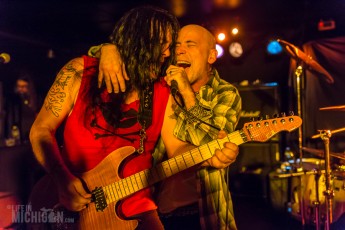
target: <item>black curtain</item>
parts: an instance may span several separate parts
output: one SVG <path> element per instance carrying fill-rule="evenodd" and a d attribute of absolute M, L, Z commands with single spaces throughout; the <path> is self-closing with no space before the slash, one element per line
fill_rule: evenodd
<path fill-rule="evenodd" d="M 303 45 L 303 52 L 311 57 L 316 61 L 335 79 L 333 84 L 328 83 L 323 75 L 309 69 L 305 66 L 302 79 L 301 93 L 302 103 L 303 131 L 303 136 L 304 144 L 313 147 L 322 148 L 323 143 L 320 138 L 312 139 L 311 137 L 319 133 L 319 130 L 325 130 L 338 131 L 345 127 L 345 110 L 341 111 L 320 111 L 320 108 L 334 106 L 345 105 L 345 37 L 335 37 L 333 38 L 321 39 L 308 42 Z M 340 151 L 344 152 L 345 148 L 345 131 L 332 134 L 331 141 L 331 151 Z M 290 76 L 294 87 L 295 93 L 292 99 L 292 105 L 296 107 L 296 77 L 294 73 L 296 68 L 296 60 L 291 62 Z"/>

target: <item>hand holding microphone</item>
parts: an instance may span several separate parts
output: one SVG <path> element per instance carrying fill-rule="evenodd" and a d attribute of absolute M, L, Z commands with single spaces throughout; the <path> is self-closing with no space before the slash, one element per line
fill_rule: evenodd
<path fill-rule="evenodd" d="M 178 91 L 178 84 L 176 80 L 172 80 L 171 83 L 170 90 L 171 88 L 171 93 L 174 97 Z"/>
<path fill-rule="evenodd" d="M 171 93 L 174 97 L 178 91 L 180 93 L 185 93 L 188 88 L 190 88 L 190 85 L 188 77 L 186 73 L 183 68 L 180 68 L 176 66 L 172 65 L 168 68 L 167 72 L 167 76 L 166 74 L 165 79 L 168 82 L 170 82 L 170 87 Z"/>

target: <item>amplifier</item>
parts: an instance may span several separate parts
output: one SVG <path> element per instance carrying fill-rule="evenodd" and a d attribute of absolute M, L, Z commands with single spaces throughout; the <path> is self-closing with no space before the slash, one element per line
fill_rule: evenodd
<path fill-rule="evenodd" d="M 237 130 L 243 128 L 244 123 L 249 122 L 250 118 L 257 117 L 262 117 L 265 119 L 266 114 L 271 117 L 275 114 L 278 114 L 280 109 L 280 102 L 279 97 L 278 86 L 270 86 L 254 85 L 256 86 L 238 87 L 239 92 L 242 99 L 242 110 L 240 116 L 239 122 L 237 126 Z"/>
<path fill-rule="evenodd" d="M 269 193 L 268 188 L 268 180 L 267 180 L 269 172 L 270 172 L 280 164 L 279 142 L 269 142 L 267 143 L 246 143 L 239 146 L 239 154 L 235 162 L 229 166 L 229 174 L 230 178 L 229 185 L 231 192 L 236 195 L 245 196 L 257 196 L 267 198 Z"/>

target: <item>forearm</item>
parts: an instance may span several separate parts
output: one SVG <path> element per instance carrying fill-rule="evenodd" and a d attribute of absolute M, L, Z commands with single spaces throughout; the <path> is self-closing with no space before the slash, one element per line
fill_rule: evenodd
<path fill-rule="evenodd" d="M 54 176 L 65 175 L 70 172 L 69 171 L 64 163 L 62 158 L 60 152 L 55 136 L 55 131 L 50 131 L 46 128 L 38 127 L 34 124 L 31 130 L 30 135 L 30 139 L 34 155 L 39 163 L 45 170 L 48 173 Z"/>
<path fill-rule="evenodd" d="M 236 127 L 239 117 L 241 106 L 241 101 L 239 95 L 233 92 L 228 91 L 213 97 L 213 99 L 208 101 L 198 96 L 196 104 L 191 108 L 187 110 L 188 112 L 185 116 L 187 117 L 186 122 L 186 130 L 190 137 L 203 137 L 203 140 L 193 141 L 192 143 L 197 145 L 202 144 L 210 140 L 214 139 L 217 134 L 219 129 L 224 130 L 229 133 L 234 131 Z M 177 120 L 182 121 L 182 113 L 178 113 L 181 118 Z"/>

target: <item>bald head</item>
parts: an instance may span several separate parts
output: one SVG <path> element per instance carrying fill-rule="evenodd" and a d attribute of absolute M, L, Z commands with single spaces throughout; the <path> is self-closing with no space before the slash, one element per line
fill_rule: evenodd
<path fill-rule="evenodd" d="M 180 31 L 180 34 L 189 33 L 194 33 L 199 35 L 202 40 L 206 44 L 208 48 L 213 49 L 215 49 L 216 42 L 214 37 L 212 33 L 210 31 L 203 27 L 198 25 L 192 24 L 184 26 Z"/>
<path fill-rule="evenodd" d="M 212 65 L 217 59 L 217 51 L 215 47 L 216 42 L 214 37 L 208 30 L 201 26 L 192 24 L 183 27 L 179 32 L 176 44 L 177 63 L 181 63 L 181 65 L 190 64 L 185 70 L 188 76 L 189 81 L 195 91 L 199 90 L 201 86 L 205 85 L 210 78 L 210 72 L 212 69 Z"/>

